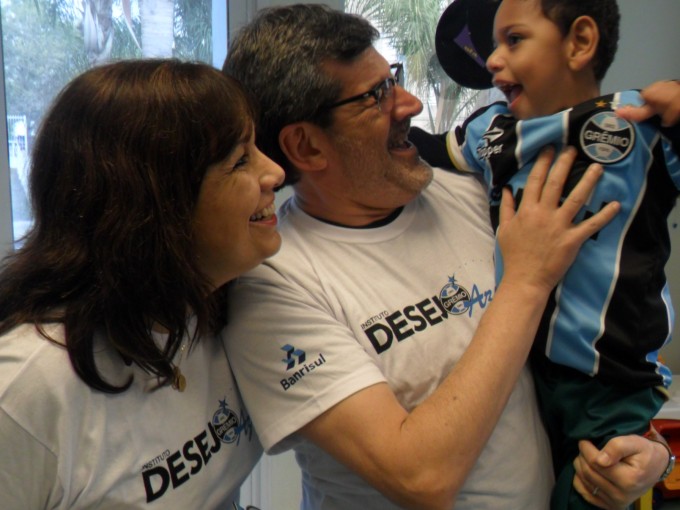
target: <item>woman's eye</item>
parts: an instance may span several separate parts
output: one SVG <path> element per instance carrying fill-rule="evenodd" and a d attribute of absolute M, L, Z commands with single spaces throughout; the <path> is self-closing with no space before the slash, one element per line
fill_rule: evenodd
<path fill-rule="evenodd" d="M 235 163 L 233 167 L 233 170 L 239 169 L 241 167 L 245 166 L 248 162 L 248 156 L 244 154 L 243 156 L 238 159 Z"/>

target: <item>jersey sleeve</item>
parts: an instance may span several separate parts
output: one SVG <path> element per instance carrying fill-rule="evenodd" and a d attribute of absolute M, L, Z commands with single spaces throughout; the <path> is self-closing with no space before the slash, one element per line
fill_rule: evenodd
<path fill-rule="evenodd" d="M 446 137 L 446 146 L 449 156 L 453 163 L 454 167 L 461 171 L 473 173 L 483 171 L 477 165 L 475 160 L 470 155 L 469 145 L 466 142 L 468 132 L 462 127 L 458 126 L 453 130 L 449 131 Z"/>
<path fill-rule="evenodd" d="M 486 157 L 484 155 L 485 147 L 488 143 L 488 131 L 495 118 L 508 114 L 507 105 L 503 102 L 494 102 L 473 112 L 461 125 L 448 132 L 446 139 L 447 150 L 455 167 L 462 171 L 485 174 L 485 178 L 490 182 L 489 168 L 485 161 Z"/>
<path fill-rule="evenodd" d="M 431 134 L 420 128 L 413 126 L 409 132 L 409 140 L 417 147 L 421 157 L 433 167 L 472 173 L 483 173 L 485 169 L 480 162 L 477 156 L 477 145 L 482 141 L 490 120 L 499 113 L 507 112 L 506 104 L 500 101 L 479 109 L 470 115 L 462 124 L 447 132 L 439 134 Z"/>
<path fill-rule="evenodd" d="M 295 432 L 331 407 L 354 393 L 374 384 L 386 381 L 385 377 L 345 324 L 335 316 L 331 307 L 323 301 L 323 289 L 309 289 L 287 278 L 270 266 L 262 265 L 251 275 L 240 278 L 230 290 L 230 322 L 224 332 L 224 340 L 228 357 L 244 401 L 266 452 L 275 453 L 291 448 L 296 442 Z"/>
<path fill-rule="evenodd" d="M 454 167 L 447 150 L 447 145 L 446 141 L 447 133 L 439 134 L 432 134 L 418 127 L 413 126 L 409 131 L 409 139 L 417 148 L 421 158 L 425 160 L 430 166 L 446 169 L 454 169 Z"/>
<path fill-rule="evenodd" d="M 663 155 L 668 173 L 673 184 L 676 190 L 680 190 L 680 123 L 670 126 L 663 126 L 661 117 L 658 115 L 654 115 L 645 121 L 640 123 L 638 129 L 644 129 L 650 127 L 660 134 L 662 143 Z M 620 93 L 621 98 L 620 102 L 635 106 L 640 106 L 644 104 L 644 101 L 640 94 L 640 90 L 627 90 Z"/>
<path fill-rule="evenodd" d="M 675 185 L 676 189 L 680 190 L 680 124 L 669 127 L 661 127 L 660 129 L 661 133 L 664 138 L 664 152 L 671 179 Z"/>

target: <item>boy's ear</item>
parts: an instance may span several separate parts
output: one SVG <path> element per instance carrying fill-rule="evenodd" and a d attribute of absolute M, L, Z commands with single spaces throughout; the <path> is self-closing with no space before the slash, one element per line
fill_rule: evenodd
<path fill-rule="evenodd" d="M 591 63 L 595 57 L 600 38 L 599 29 L 594 19 L 589 16 L 580 16 L 572 23 L 568 36 L 569 44 L 567 48 L 569 60 L 572 70 L 577 71 L 582 70 Z"/>
<path fill-rule="evenodd" d="M 279 145 L 289 161 L 300 171 L 311 171 L 320 170 L 326 167 L 327 159 L 324 148 L 326 144 L 323 130 L 318 126 L 309 122 L 304 121 L 290 124 L 285 126 L 279 133 Z"/>

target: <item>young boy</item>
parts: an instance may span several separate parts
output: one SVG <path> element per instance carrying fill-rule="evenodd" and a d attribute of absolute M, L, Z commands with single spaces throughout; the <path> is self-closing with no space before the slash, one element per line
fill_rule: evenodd
<path fill-rule="evenodd" d="M 632 124 L 615 115 L 616 107 L 643 103 L 637 91 L 600 96 L 600 83 L 614 57 L 618 39 L 619 12 L 615 0 L 502 0 L 496 13 L 493 32 L 496 45 L 485 62 L 494 84 L 508 99 L 477 111 L 461 126 L 445 135 L 449 158 L 457 169 L 483 173 L 488 185 L 494 223 L 502 188 L 510 186 L 518 203 L 534 158 L 547 144 L 559 149 L 574 145 L 580 155 L 571 177 L 575 183 L 591 162 L 603 164 L 605 172 L 582 214 L 585 218 L 613 200 L 621 202 L 622 212 L 595 237 L 585 243 L 571 269 L 555 290 L 535 342 L 532 361 L 541 408 L 552 445 L 557 480 L 552 499 L 552 509 L 595 508 L 572 488 L 579 439 L 589 439 L 601 448 L 613 436 L 645 432 L 666 397 L 672 374 L 658 359 L 658 350 L 670 340 L 674 317 L 664 269 L 671 251 L 666 221 L 680 190 L 680 135 L 651 122 Z M 421 132 L 411 137 L 427 158 L 431 148 Z M 468 26 L 467 42 L 475 41 L 474 26 Z M 503 265 L 497 253 L 497 276 L 502 277 Z M 598 488 L 593 488 L 593 501 L 598 501 Z"/>

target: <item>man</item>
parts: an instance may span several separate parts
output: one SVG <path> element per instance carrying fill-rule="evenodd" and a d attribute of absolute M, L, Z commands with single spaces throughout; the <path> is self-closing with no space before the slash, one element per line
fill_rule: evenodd
<path fill-rule="evenodd" d="M 365 20 L 317 5 L 297 5 L 265 11 L 239 34 L 232 46 L 223 71 L 239 78 L 261 103 L 257 138 L 263 149 L 285 167 L 287 184 L 294 184 L 294 197 L 281 208 L 283 248 L 277 256 L 238 282 L 225 341 L 238 383 L 265 448 L 272 453 L 293 447 L 303 471 L 303 509 L 457 508 L 494 509 L 547 508 L 552 479 L 548 448 L 536 408 L 531 377 L 523 366 L 547 298 L 581 243 L 616 214 L 616 203 L 576 227 L 570 222 L 598 176 L 599 168 L 593 167 L 562 208 L 557 207 L 559 190 L 573 154 L 562 155 L 543 189 L 549 155 L 541 158 L 517 216 L 507 198 L 499 234 L 506 267 L 504 281 L 494 290 L 493 240 L 483 186 L 474 178 L 432 169 L 423 163 L 407 138 L 410 119 L 421 111 L 421 102 L 399 86 L 400 65 L 391 67 L 371 46 L 378 34 Z M 639 452 L 642 464 L 632 477 L 613 476 L 618 491 L 604 488 L 627 503 L 653 483 L 667 465 L 667 452 L 639 438 L 629 438 L 624 447 Z M 583 489 L 593 491 L 592 481 L 605 482 L 590 470 Z"/>

